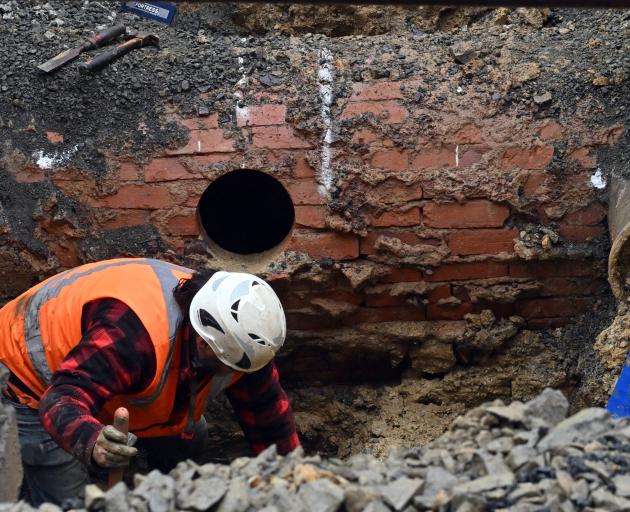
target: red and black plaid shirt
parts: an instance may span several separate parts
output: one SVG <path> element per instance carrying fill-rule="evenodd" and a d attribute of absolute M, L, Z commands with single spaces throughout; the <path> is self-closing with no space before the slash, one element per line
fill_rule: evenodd
<path fill-rule="evenodd" d="M 82 340 L 67 356 L 53 376 L 51 385 L 40 401 L 39 411 L 43 425 L 58 444 L 81 460 L 90 463 L 92 448 L 103 426 L 95 417 L 106 402 L 116 395 L 139 393 L 151 383 L 156 371 L 156 360 L 153 344 L 148 333 L 134 312 L 126 304 L 114 299 L 100 299 L 85 305 L 82 317 Z M 279 453 L 285 454 L 300 445 L 291 408 L 286 394 L 280 384 L 276 367 L 273 362 L 258 371 L 247 374 L 225 391 L 244 433 L 254 452 L 258 453 L 272 444 L 276 444 Z M 186 368 L 182 368 L 171 418 L 180 418 L 188 411 L 190 391 Z M 199 382 L 207 381 L 208 375 L 202 375 L 197 369 Z"/>

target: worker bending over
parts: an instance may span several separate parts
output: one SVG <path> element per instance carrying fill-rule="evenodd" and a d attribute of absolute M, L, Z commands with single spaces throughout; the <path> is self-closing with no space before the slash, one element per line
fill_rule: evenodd
<path fill-rule="evenodd" d="M 208 271 L 199 272 L 155 259 L 118 259 L 84 265 L 58 274 L 28 290 L 0 310 L 0 360 L 11 372 L 3 396 L 16 407 L 25 478 L 30 502 L 36 506 L 43 502 L 60 503 L 79 494 L 88 480 L 88 469 L 125 467 L 138 451 L 111 425 L 116 408 L 123 406 L 130 410 L 129 430 L 139 438 L 138 445 L 147 449 L 149 466 L 166 472 L 186 458 L 200 458 L 208 436 L 203 413 L 207 399 L 225 390 L 246 437 L 256 454 L 274 443 L 282 455 L 299 446 L 291 407 L 279 381 L 273 358 L 285 340 L 286 320 L 278 297 L 267 283 L 251 274 Z"/>

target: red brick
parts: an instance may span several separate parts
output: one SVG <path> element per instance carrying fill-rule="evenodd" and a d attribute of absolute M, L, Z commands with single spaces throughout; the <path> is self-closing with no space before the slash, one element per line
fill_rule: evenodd
<path fill-rule="evenodd" d="M 449 236 L 448 245 L 453 255 L 497 254 L 503 252 L 513 253 L 514 249 L 514 240 L 518 235 L 518 230 L 514 229 L 507 229 L 503 230 L 495 229 L 476 229 L 474 230 L 466 230 L 454 232 Z"/>
<path fill-rule="evenodd" d="M 308 149 L 312 147 L 311 143 L 295 134 L 292 128 L 284 126 L 270 126 L 268 127 L 256 127 L 252 129 L 254 147 L 273 149 Z"/>
<path fill-rule="evenodd" d="M 169 191 L 166 187 L 158 186 L 129 184 L 121 187 L 112 195 L 102 198 L 90 199 L 90 205 L 96 207 L 130 209 L 157 209 L 170 208 L 174 205 Z"/>
<path fill-rule="evenodd" d="M 316 173 L 314 168 L 310 164 L 304 155 L 297 158 L 294 170 L 294 176 L 298 178 L 310 178 L 315 177 Z"/>
<path fill-rule="evenodd" d="M 444 264 L 434 269 L 433 274 L 425 274 L 425 280 L 434 282 L 437 281 L 459 281 L 508 276 L 508 265 L 504 263 L 488 261 L 486 262 L 454 263 Z"/>
<path fill-rule="evenodd" d="M 321 229 L 326 227 L 327 208 L 323 206 L 299 205 L 295 207 L 295 221 L 297 225 L 307 227 Z"/>
<path fill-rule="evenodd" d="M 417 206 L 410 209 L 405 211 L 386 211 L 377 216 L 373 217 L 370 222 L 372 226 L 379 227 L 386 227 L 399 226 L 399 227 L 420 225 L 420 210 Z"/>
<path fill-rule="evenodd" d="M 46 180 L 46 173 L 40 168 L 36 166 L 30 166 L 28 167 L 19 169 L 13 173 L 16 182 L 21 183 L 38 183 L 42 182 Z"/>
<path fill-rule="evenodd" d="M 238 107 L 236 108 L 237 124 L 239 127 L 250 126 L 260 126 L 281 125 L 285 123 L 286 117 L 286 106 L 278 104 L 264 104 L 266 105 Z"/>
<path fill-rule="evenodd" d="M 319 232 L 295 231 L 288 245 L 287 249 L 306 253 L 314 259 L 330 258 L 334 260 L 351 260 L 357 258 L 359 254 L 359 242 L 356 236 L 348 234 L 332 232 Z"/>
<path fill-rule="evenodd" d="M 150 211 L 146 210 L 115 210 L 114 214 L 111 218 L 100 223 L 101 229 L 109 230 L 132 226 L 142 225 L 146 225 L 150 223 L 149 217 Z"/>
<path fill-rule="evenodd" d="M 180 162 L 177 158 L 158 158 L 151 161 L 145 168 L 144 172 L 145 178 L 145 182 L 160 182 L 199 178 L 199 177 L 187 170 Z"/>
<path fill-rule="evenodd" d="M 361 129 L 356 131 L 353 135 L 351 142 L 357 144 L 370 144 L 375 141 L 379 139 L 379 137 L 375 132 L 370 129 L 366 128 Z"/>
<path fill-rule="evenodd" d="M 572 161 L 577 163 L 580 168 L 587 169 L 594 169 L 596 166 L 596 158 L 591 152 L 590 148 L 583 147 L 573 151 L 568 155 L 568 159 Z"/>
<path fill-rule="evenodd" d="M 528 175 L 523 191 L 524 196 L 531 198 L 535 198 L 541 195 L 541 190 L 546 184 L 548 177 L 547 173 L 541 172 L 533 172 Z"/>
<path fill-rule="evenodd" d="M 515 314 L 528 318 L 545 318 L 568 317 L 576 316 L 591 309 L 593 304 L 593 300 L 589 298 L 581 297 L 563 298 L 542 298 L 519 302 L 515 303 Z"/>
<path fill-rule="evenodd" d="M 408 169 L 409 165 L 409 156 L 407 152 L 403 151 L 379 151 L 374 153 L 371 160 L 371 165 L 376 168 L 394 171 L 403 171 Z"/>
<path fill-rule="evenodd" d="M 385 277 L 379 280 L 380 282 L 385 283 L 412 282 L 418 282 L 422 281 L 423 277 L 423 273 L 419 270 L 411 268 L 397 268 L 392 270 L 392 272 Z"/>
<path fill-rule="evenodd" d="M 552 141 L 560 139 L 563 137 L 563 127 L 555 121 L 549 121 L 538 130 L 538 134 L 542 140 L 547 140 Z"/>
<path fill-rule="evenodd" d="M 446 305 L 428 304 L 426 314 L 428 320 L 458 320 L 463 319 L 465 315 L 472 312 L 472 304 L 468 303 L 463 303 L 458 305 Z"/>
<path fill-rule="evenodd" d="M 434 148 L 430 148 L 419 151 L 416 155 L 411 164 L 411 168 L 415 170 L 420 170 L 442 168 L 452 168 L 456 167 L 456 148 L 448 146 L 449 147 Z"/>
<path fill-rule="evenodd" d="M 422 321 L 426 318 L 424 310 L 421 308 L 409 305 L 410 306 L 399 306 L 376 308 L 362 308 L 356 313 L 350 316 L 346 323 L 352 325 L 363 323 L 397 322 L 412 321 Z"/>
<path fill-rule="evenodd" d="M 397 179 L 393 178 L 389 178 L 369 189 L 367 193 L 370 203 L 375 204 L 383 203 L 388 204 L 403 204 L 412 201 L 418 200 L 422 198 L 422 188 L 416 184 L 408 184 Z"/>
<path fill-rule="evenodd" d="M 409 114 L 406 108 L 396 101 L 389 101 L 365 101 L 349 102 L 344 109 L 341 115 L 341 119 L 349 119 L 364 114 L 372 114 L 376 116 L 380 119 L 384 120 L 390 124 L 397 124 L 401 123 L 407 118 Z"/>
<path fill-rule="evenodd" d="M 440 285 L 433 289 L 428 292 L 427 297 L 430 303 L 437 304 L 441 300 L 451 297 L 451 288 L 450 284 L 443 284 L 445 285 Z"/>
<path fill-rule="evenodd" d="M 179 120 L 180 124 L 192 130 L 200 130 L 215 129 L 219 127 L 218 113 L 214 113 L 209 116 L 183 119 Z"/>
<path fill-rule="evenodd" d="M 514 277 L 525 278 L 542 278 L 565 277 L 579 277 L 598 276 L 602 274 L 602 269 L 598 270 L 594 262 L 586 261 L 581 261 L 564 260 L 562 261 L 540 261 L 526 262 L 518 261 L 509 263 L 509 275 Z"/>
<path fill-rule="evenodd" d="M 579 242 L 582 241 L 589 241 L 603 236 L 607 231 L 605 227 L 601 226 L 589 226 L 567 225 L 560 225 L 559 232 L 560 236 L 567 240 Z"/>
<path fill-rule="evenodd" d="M 168 234 L 182 236 L 195 236 L 199 234 L 199 228 L 195 214 L 191 213 L 190 215 L 178 215 L 171 218 L 167 223 Z"/>
<path fill-rule="evenodd" d="M 64 141 L 64 137 L 63 135 L 53 131 L 47 131 L 46 134 L 48 141 L 52 144 L 56 144 L 63 143 Z"/>
<path fill-rule="evenodd" d="M 470 147 L 463 150 L 460 147 L 460 154 L 459 159 L 457 163 L 457 167 L 462 168 L 470 167 L 482 161 L 483 155 L 488 151 L 488 147 L 479 146 L 474 147 Z"/>
<path fill-rule="evenodd" d="M 374 232 L 370 232 L 364 237 L 360 238 L 360 253 L 367 255 L 375 254 L 379 252 L 375 246 L 376 243 L 380 237 L 385 237 L 394 239 L 398 239 L 404 244 L 413 246 L 422 245 L 436 245 L 436 241 L 432 239 L 428 240 L 420 238 L 415 232 L 411 231 L 396 232 L 390 231 L 378 231 Z"/>
<path fill-rule="evenodd" d="M 166 151 L 166 155 L 172 156 L 183 155 L 191 155 L 209 153 L 234 152 L 234 143 L 233 139 L 225 138 L 223 130 L 219 129 L 209 129 L 207 130 L 194 130 L 190 131 L 190 137 L 186 146 L 179 148 Z"/>
<path fill-rule="evenodd" d="M 424 224 L 429 227 L 440 228 L 469 228 L 492 227 L 502 227 L 509 216 L 509 208 L 505 206 L 485 200 L 472 200 L 462 204 L 454 203 L 443 204 L 435 203 L 429 203 L 423 207 L 423 214 Z"/>
<path fill-rule="evenodd" d="M 78 250 L 74 241 L 70 240 L 71 241 L 65 241 L 53 242 L 49 244 L 49 247 L 58 259 L 61 266 L 67 268 L 72 268 L 77 266 L 81 263 L 78 256 Z"/>
<path fill-rule="evenodd" d="M 118 176 L 119 180 L 124 181 L 138 181 L 140 178 L 140 174 L 138 169 L 134 163 L 128 162 L 120 162 L 118 170 Z"/>
<path fill-rule="evenodd" d="M 186 158 L 186 160 L 190 162 L 193 169 L 199 167 L 206 167 L 211 166 L 218 163 L 223 163 L 230 162 L 235 156 L 230 154 L 222 153 L 207 153 L 207 154 L 192 156 Z M 198 178 L 200 176 L 195 176 Z"/>
<path fill-rule="evenodd" d="M 481 132 L 479 128 L 474 124 L 466 124 L 459 130 L 455 133 L 454 140 L 457 144 L 480 144 L 482 141 Z"/>
<path fill-rule="evenodd" d="M 326 204 L 326 200 L 320 192 L 319 189 L 319 185 L 313 179 L 300 179 L 284 184 L 291 197 L 294 204 L 297 205 L 321 205 Z"/>
<path fill-rule="evenodd" d="M 590 204 L 588 206 L 567 214 L 563 219 L 563 223 L 571 225 L 597 225 L 605 219 L 607 215 L 607 208 L 600 203 L 595 202 Z"/>
<path fill-rule="evenodd" d="M 515 168 L 537 170 L 543 170 L 551 161 L 554 154 L 554 147 L 549 145 L 543 145 L 530 148 L 516 147 L 507 149 L 504 153 L 501 159 L 501 165 L 504 170 Z"/>
<path fill-rule="evenodd" d="M 546 297 L 552 296 L 589 295 L 594 295 L 602 293 L 608 288 L 608 282 L 602 279 L 581 278 L 573 277 L 558 277 L 554 278 L 549 278 L 542 281 L 541 296 Z"/>
<path fill-rule="evenodd" d="M 408 305 L 406 297 L 402 296 L 394 296 L 387 292 L 382 292 L 380 293 L 370 294 L 366 294 L 366 306 L 371 307 L 379 307 L 400 306 Z"/>
<path fill-rule="evenodd" d="M 565 317 L 558 318 L 535 318 L 527 320 L 527 328 L 534 330 L 543 329 L 548 329 L 560 327 L 564 326 L 569 323 L 572 319 Z"/>
<path fill-rule="evenodd" d="M 400 83 L 381 81 L 383 82 L 363 83 L 353 83 L 353 89 L 354 93 L 348 100 L 352 102 L 361 101 L 368 101 L 373 100 L 377 101 L 402 99 L 403 97 L 401 90 Z"/>

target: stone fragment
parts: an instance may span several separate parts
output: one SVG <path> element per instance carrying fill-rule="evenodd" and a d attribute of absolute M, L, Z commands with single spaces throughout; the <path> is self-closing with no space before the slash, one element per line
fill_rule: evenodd
<path fill-rule="evenodd" d="M 173 478 L 162 474 L 159 471 L 155 470 L 148 474 L 136 488 L 132 491 L 130 500 L 132 504 L 135 503 L 142 509 L 142 504 L 146 505 L 151 512 L 169 512 L 173 509 L 175 502 L 175 482 Z"/>
<path fill-rule="evenodd" d="M 576 442 L 582 442 L 590 440 L 602 433 L 607 428 L 605 420 L 609 417 L 609 413 L 605 409 L 592 408 L 581 410 L 575 415 L 560 422 L 538 443 L 537 447 L 539 451 L 546 451 Z"/>
<path fill-rule="evenodd" d="M 364 512 L 391 512 L 391 509 L 385 505 L 382 501 L 378 500 L 378 501 L 371 502 L 363 511 Z"/>
<path fill-rule="evenodd" d="M 489 475 L 456 485 L 453 489 L 454 494 L 461 495 L 479 493 L 501 487 L 510 487 L 515 481 L 514 473 L 502 473 L 504 474 Z"/>
<path fill-rule="evenodd" d="M 343 502 L 347 512 L 362 512 L 370 503 L 378 498 L 377 494 L 363 487 L 355 486 L 350 486 L 344 490 L 345 497 Z"/>
<path fill-rule="evenodd" d="M 534 416 L 543 420 L 552 425 L 555 425 L 566 418 L 570 404 L 562 392 L 547 387 L 542 393 L 525 404 L 524 413 L 529 416 Z"/>
<path fill-rule="evenodd" d="M 602 487 L 600 487 L 590 495 L 594 505 L 600 507 L 605 510 L 610 511 L 630 510 L 630 500 L 619 496 L 615 496 L 614 494 Z"/>
<path fill-rule="evenodd" d="M 105 493 L 104 499 L 106 512 L 126 512 L 129 510 L 128 501 L 128 490 L 127 485 L 123 482 L 119 482 Z"/>
<path fill-rule="evenodd" d="M 616 476 L 612 479 L 615 489 L 616 495 L 623 497 L 630 497 L 630 474 L 621 474 Z"/>
<path fill-rule="evenodd" d="M 549 92 L 545 92 L 537 96 L 536 94 L 534 97 L 534 103 L 538 105 L 545 105 L 551 102 L 552 100 L 552 94 Z"/>
<path fill-rule="evenodd" d="M 448 490 L 451 487 L 456 484 L 457 479 L 453 474 L 439 466 L 429 468 L 426 473 L 422 494 L 414 498 L 414 503 L 426 508 L 430 508 L 432 505 L 438 492 L 444 489 Z"/>
<path fill-rule="evenodd" d="M 245 512 L 249 507 L 250 502 L 249 497 L 249 487 L 245 477 L 240 476 L 233 479 L 230 483 L 229 488 L 219 505 L 216 512 Z"/>
<path fill-rule="evenodd" d="M 191 486 L 183 489 L 184 492 L 177 492 L 177 507 L 189 510 L 204 511 L 209 509 L 215 504 L 221 500 L 227 491 L 228 487 L 225 479 L 214 477 L 208 477 L 204 478 L 199 478 L 193 481 Z"/>
<path fill-rule="evenodd" d="M 381 490 L 383 496 L 386 502 L 390 504 L 396 511 L 401 511 L 418 491 L 422 487 L 423 481 L 419 479 L 411 479 L 407 477 L 402 477 L 382 487 Z"/>
<path fill-rule="evenodd" d="M 344 500 L 344 492 L 340 487 L 325 479 L 320 479 L 302 485 L 297 494 L 304 504 L 306 509 L 313 512 L 334 512 L 339 509 Z"/>
<path fill-rule="evenodd" d="M 526 463 L 536 457 L 538 453 L 535 449 L 530 447 L 526 445 L 518 445 L 512 449 L 506 459 L 507 463 L 512 470 L 517 470 Z"/>
<path fill-rule="evenodd" d="M 97 510 L 103 507 L 105 500 L 105 494 L 102 489 L 98 486 L 94 484 L 90 484 L 85 487 L 85 507 L 89 510 Z"/>
<path fill-rule="evenodd" d="M 470 42 L 459 42 L 452 45 L 450 49 L 451 54 L 456 62 L 460 64 L 466 64 L 474 59 L 478 55 L 474 48 Z"/>

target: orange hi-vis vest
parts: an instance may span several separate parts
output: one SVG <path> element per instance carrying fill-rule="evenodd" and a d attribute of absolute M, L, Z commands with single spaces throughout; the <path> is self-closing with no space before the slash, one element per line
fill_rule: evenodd
<path fill-rule="evenodd" d="M 197 392 L 188 415 L 176 420 L 171 419 L 181 363 L 181 347 L 184 342 L 180 327 L 183 318 L 172 292 L 180 280 L 191 278 L 192 270 L 155 259 L 126 258 L 87 264 L 58 274 L 33 287 L 0 309 L 0 361 L 37 396 L 41 397 L 49 387 L 53 373 L 67 355 L 82 340 L 81 321 L 83 307 L 91 301 L 106 298 L 119 299 L 134 311 L 149 334 L 155 348 L 156 373 L 150 385 L 141 392 L 133 395 L 118 395 L 108 402 L 97 417 L 103 424 L 111 424 L 116 408 L 123 406 L 130 410 L 130 430 L 140 437 L 168 436 L 182 433 L 191 422 L 200 420 L 208 395 L 216 396 L 243 375 L 238 372 L 215 378 Z M 20 402 L 34 409 L 38 408 L 39 400 L 15 386 L 9 385 Z"/>

